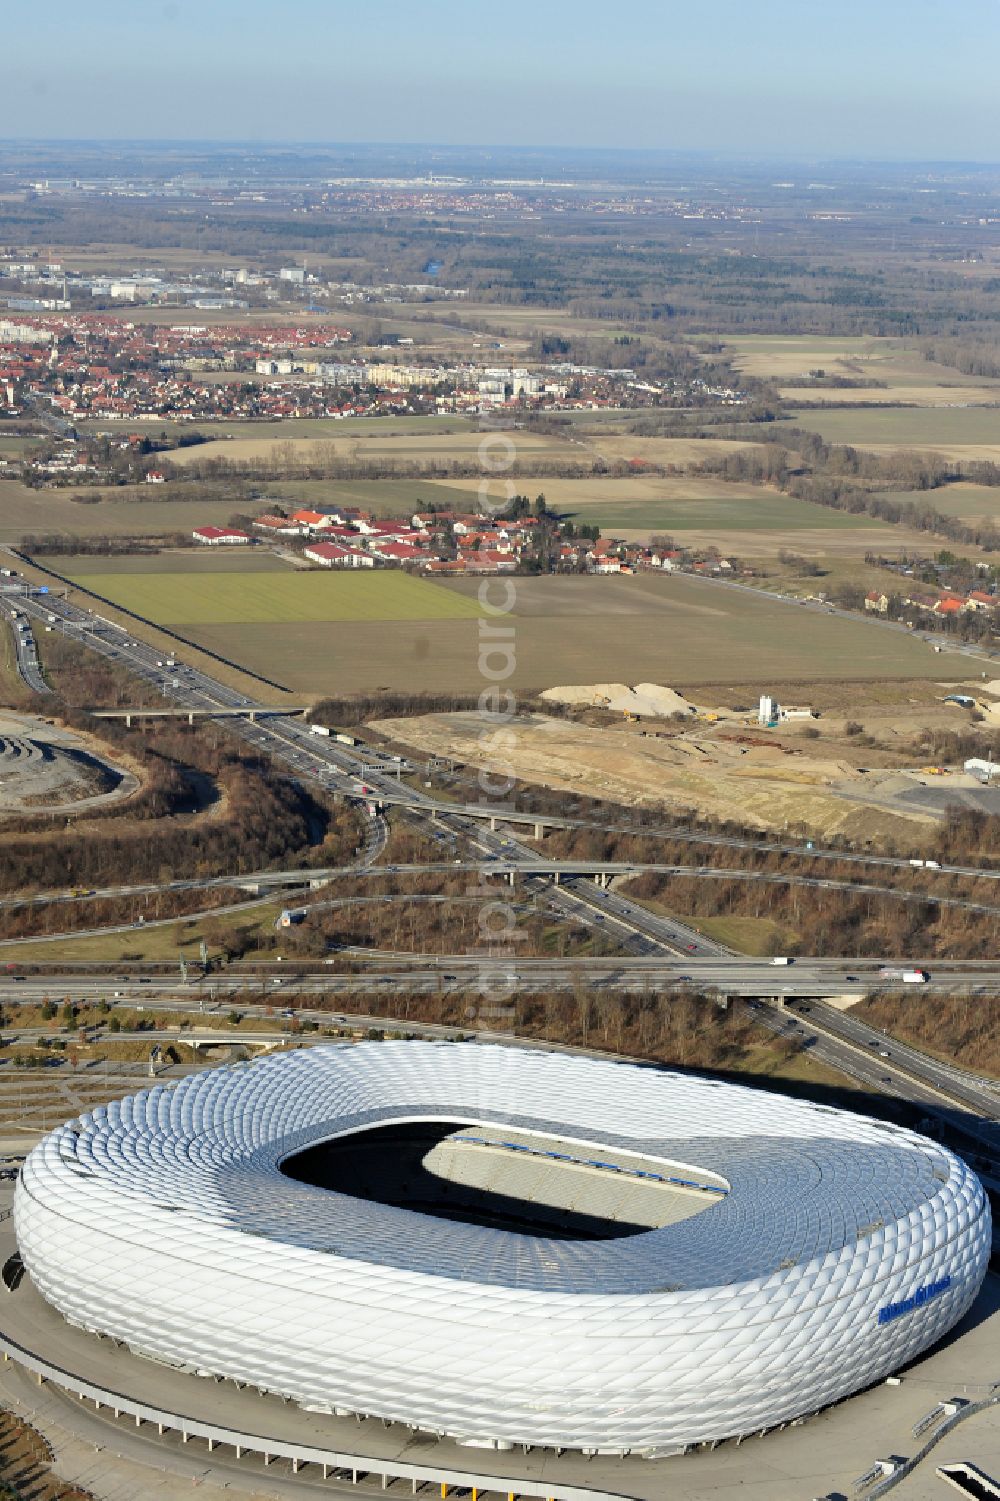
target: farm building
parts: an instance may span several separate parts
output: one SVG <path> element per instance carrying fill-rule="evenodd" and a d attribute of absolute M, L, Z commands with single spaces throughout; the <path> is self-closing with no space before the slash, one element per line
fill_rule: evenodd
<path fill-rule="evenodd" d="M 324 567 L 374 567 L 374 559 L 372 555 L 359 550 L 334 543 L 320 542 L 304 549 L 303 557 Z"/>
<path fill-rule="evenodd" d="M 247 545 L 252 541 L 249 535 L 241 531 L 209 525 L 194 529 L 192 533 L 193 540 L 200 544 L 209 546 L 230 545 Z"/>
<path fill-rule="evenodd" d="M 373 555 L 382 560 L 397 563 L 405 563 L 421 560 L 429 556 L 425 549 L 404 541 L 393 541 L 374 544 L 369 548 Z"/>
<path fill-rule="evenodd" d="M 267 514 L 256 518 L 251 525 L 273 536 L 301 536 L 301 529 L 294 521 L 289 518 Z"/>
<path fill-rule="evenodd" d="M 327 529 L 335 525 L 335 518 L 328 513 L 305 509 L 294 511 L 290 518 L 300 529 L 307 533 Z"/>

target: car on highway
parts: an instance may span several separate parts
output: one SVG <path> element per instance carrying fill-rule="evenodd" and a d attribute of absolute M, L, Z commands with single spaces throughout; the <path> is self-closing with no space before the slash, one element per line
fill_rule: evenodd
<path fill-rule="evenodd" d="M 885 1058 L 890 1058 L 891 1054 L 888 1050 L 884 1049 L 880 1049 L 879 1056 Z"/>

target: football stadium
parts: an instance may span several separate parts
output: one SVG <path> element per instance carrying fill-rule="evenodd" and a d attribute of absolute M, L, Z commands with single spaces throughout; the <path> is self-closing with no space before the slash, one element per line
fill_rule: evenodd
<path fill-rule="evenodd" d="M 314 1413 L 371 1415 L 474 1445 L 503 1449 L 519 1443 L 593 1452 L 659 1455 L 701 1442 L 760 1432 L 811 1413 L 894 1372 L 939 1340 L 971 1307 L 986 1273 L 991 1238 L 989 1206 L 977 1177 L 944 1147 L 899 1126 L 722 1082 L 629 1064 L 479 1043 L 392 1042 L 316 1046 L 190 1076 L 99 1108 L 50 1133 L 28 1157 L 16 1189 L 15 1226 L 22 1260 L 37 1290 L 69 1321 L 163 1364 L 277 1393 Z"/>

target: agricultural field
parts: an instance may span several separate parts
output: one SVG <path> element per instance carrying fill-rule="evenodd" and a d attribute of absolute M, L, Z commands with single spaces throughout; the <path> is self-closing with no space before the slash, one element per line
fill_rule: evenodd
<path fill-rule="evenodd" d="M 672 535 L 680 545 L 695 547 L 716 546 L 741 558 L 772 558 L 788 547 L 813 555 L 819 553 L 859 559 L 873 547 L 891 553 L 920 544 L 921 536 L 915 530 L 812 504 L 764 487 L 692 476 L 674 475 L 574 480 L 542 478 L 522 482 L 521 488 L 531 496 L 543 492 L 550 507 L 582 524 L 598 524 L 603 535 L 643 541 L 657 535 Z M 438 491 L 457 495 L 460 482 L 442 481 Z M 507 492 L 493 491 L 498 503 Z"/>
<path fill-rule="evenodd" d="M 1000 396 L 1000 387 L 940 384 L 930 385 L 909 385 L 902 381 L 894 381 L 884 387 L 835 387 L 809 383 L 802 385 L 779 387 L 779 395 L 783 401 L 793 404 L 809 401 L 825 408 L 883 407 L 888 408 L 921 408 L 983 406 L 993 406 Z"/>
<path fill-rule="evenodd" d="M 656 481 L 624 481 L 614 500 L 593 495 L 588 481 L 574 487 L 572 482 L 545 483 L 544 489 L 547 501 L 563 509 L 562 493 L 566 495 L 565 512 L 581 523 L 597 522 L 604 534 L 634 536 L 662 532 L 697 532 L 702 535 L 743 532 L 849 531 L 879 529 L 879 523 L 804 502 L 778 492 L 747 485 L 726 485 L 706 480 L 672 478 Z M 636 484 L 651 492 L 647 497 L 629 490 Z M 669 493 L 655 496 L 656 489 Z M 595 489 L 604 482 L 594 481 Z"/>
<path fill-rule="evenodd" d="M 588 457 L 599 457 L 608 462 L 642 462 L 685 469 L 696 465 L 706 458 L 719 458 L 738 451 L 760 446 L 751 440 L 738 439 L 649 437 L 613 434 L 581 437 L 563 451 L 577 462 Z M 518 434 L 516 439 L 519 451 L 524 435 Z"/>
<path fill-rule="evenodd" d="M 1000 399 L 1000 380 L 970 376 L 950 366 L 924 358 L 921 352 L 894 339 L 879 337 L 824 337 L 805 335 L 736 335 L 725 340 L 724 351 L 738 372 L 774 381 L 785 400 L 807 399 L 835 405 L 882 404 L 929 406 L 990 403 Z M 809 375 L 819 369 L 828 376 L 881 382 L 880 387 L 862 388 L 820 386 Z"/>
<path fill-rule="evenodd" d="M 289 574 L 294 566 L 267 546 L 249 547 L 234 547 L 166 549 L 152 553 L 114 555 L 46 555 L 44 562 L 52 571 L 88 584 L 91 575 L 129 575 L 142 576 L 154 574 L 233 575 Z"/>
<path fill-rule="evenodd" d="M 224 418 L 214 421 L 175 421 L 157 418 L 142 425 L 152 439 L 165 435 L 172 438 L 204 433 L 211 441 L 221 438 L 286 440 L 324 440 L 354 434 L 377 436 L 436 435 L 470 432 L 470 420 L 458 415 L 432 416 L 405 417 L 315 418 L 288 418 L 279 420 L 241 421 Z M 120 426 L 96 420 L 82 420 L 77 427 L 84 434 L 103 432 L 120 433 Z M 231 372 L 226 378 L 232 380 Z"/>
<path fill-rule="evenodd" d="M 475 480 L 441 481 L 402 479 L 364 480 L 339 480 L 316 480 L 262 481 L 258 488 L 261 504 L 271 501 L 289 503 L 295 507 L 339 504 L 364 510 L 376 517 L 409 517 L 417 510 L 427 510 L 432 506 L 470 510 L 479 510 L 479 497 Z M 179 489 L 168 484 L 164 490 Z"/>
<path fill-rule="evenodd" d="M 153 487 L 145 487 L 136 499 L 134 491 L 111 489 L 102 491 L 34 490 L 14 481 L 0 480 L 0 543 L 18 543 L 25 535 L 62 534 L 69 536 L 129 536 L 152 537 L 191 531 L 201 525 L 227 525 L 235 510 L 244 508 L 231 501 L 203 501 L 163 498 L 168 486 L 153 491 L 157 498 L 148 498 Z M 245 509 L 259 514 L 267 509 L 266 501 L 248 503 Z M 88 503 L 79 503 L 70 498 L 74 493 L 87 494 Z M 90 502 L 99 493 L 101 498 Z"/>
<path fill-rule="evenodd" d="M 157 624 L 174 628 L 205 625 L 302 624 L 324 622 L 396 622 L 472 620 L 482 613 L 475 599 L 399 571 L 356 573 L 305 571 L 256 574 L 248 578 L 238 570 L 166 572 L 111 571 L 91 572 L 76 566 L 66 575 L 79 580 L 92 592 Z"/>
<path fill-rule="evenodd" d="M 266 462 L 278 464 L 287 461 L 287 454 L 298 454 L 305 463 L 318 451 L 317 456 L 350 461 L 376 460 L 406 463 L 480 462 L 480 450 L 485 441 L 489 446 L 489 460 L 494 467 L 510 458 L 528 462 L 563 460 L 579 463 L 582 457 L 580 450 L 564 438 L 524 432 L 490 434 L 468 428 L 444 433 L 388 431 L 382 434 L 364 431 L 352 436 L 340 430 L 296 436 L 280 431 L 275 435 L 221 439 L 170 452 L 170 461 L 181 468 L 220 459 L 232 463 Z M 328 425 L 338 430 L 340 425 L 334 422 Z"/>
<path fill-rule="evenodd" d="M 235 514 L 261 515 L 275 503 L 284 503 L 287 508 L 340 504 L 361 508 L 376 516 L 407 516 L 433 505 L 472 509 L 479 505 L 475 482 L 463 481 L 452 487 L 436 481 L 396 479 L 364 481 L 262 481 L 256 499 L 197 500 L 183 481 L 158 486 L 64 488 L 35 490 L 12 480 L 0 480 L 0 543 L 15 543 L 27 535 L 56 534 L 87 536 L 121 536 L 152 537 L 189 532 L 200 525 L 228 525 Z M 76 493 L 87 496 L 86 504 L 71 499 Z"/>
<path fill-rule="evenodd" d="M 932 490 L 892 492 L 890 499 L 933 506 L 939 512 L 971 522 L 992 521 L 1000 525 L 1000 488 L 964 482 L 959 482 L 938 487 Z"/>
<path fill-rule="evenodd" d="M 885 452 L 900 448 L 932 450 L 959 457 L 1000 457 L 1000 407 L 942 407 L 931 409 L 902 408 L 879 410 L 794 410 L 789 417 L 795 425 L 819 432 L 825 441 Z"/>
<path fill-rule="evenodd" d="M 485 581 L 493 597 L 510 582 L 517 594 L 510 622 L 514 663 L 509 685 L 526 692 L 553 686 L 626 679 L 671 684 L 746 684 L 880 678 L 966 678 L 970 660 L 948 651 L 935 655 L 923 641 L 864 619 L 847 619 L 747 590 L 685 576 L 640 575 L 632 577 L 564 576 Z M 465 618 L 418 617 L 307 623 L 210 623 L 185 625 L 184 634 L 194 643 L 224 655 L 298 693 L 349 693 L 378 687 L 404 691 L 478 692 L 484 685 L 479 629 L 473 617 L 481 580 L 463 580 L 433 587 L 464 601 Z M 297 587 L 313 574 L 279 581 Z M 503 665 L 498 654 L 486 666 L 498 671 Z"/>

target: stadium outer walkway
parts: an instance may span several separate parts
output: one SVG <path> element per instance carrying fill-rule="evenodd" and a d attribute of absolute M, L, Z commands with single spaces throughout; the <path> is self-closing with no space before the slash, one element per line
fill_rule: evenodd
<path fill-rule="evenodd" d="M 976 1400 L 988 1395 L 1000 1373 L 1000 1279 L 991 1277 L 970 1316 L 941 1348 L 912 1368 L 898 1387 L 881 1385 L 806 1422 L 756 1439 L 655 1462 L 553 1453 L 539 1449 L 499 1454 L 465 1448 L 393 1425 L 307 1413 L 289 1402 L 165 1368 L 66 1324 L 24 1277 L 17 1291 L 0 1290 L 0 1390 L 44 1432 L 46 1420 L 102 1448 L 104 1483 L 91 1471 L 88 1486 L 107 1501 L 123 1496 L 115 1466 L 145 1464 L 151 1471 L 149 1488 L 134 1494 L 137 1500 L 183 1493 L 165 1485 L 165 1476 L 266 1498 L 310 1494 L 360 1497 L 383 1490 L 383 1475 L 396 1496 L 477 1488 L 482 1496 L 551 1497 L 556 1501 L 606 1501 L 610 1497 L 660 1501 L 807 1501 L 814 1497 L 853 1494 L 854 1480 L 877 1458 L 911 1455 L 921 1446 L 909 1430 L 935 1404 L 955 1396 Z M 988 1471 L 1000 1462 L 1000 1422 L 986 1415 L 957 1430 L 946 1449 L 966 1458 L 971 1448 Z M 920 1501 L 940 1493 L 932 1467 L 952 1454 L 942 1450 L 892 1493 L 902 1501 Z M 0 1227 L 0 1265 L 16 1249 L 9 1218 Z M 101 1394 L 102 1408 L 79 1400 L 80 1392 Z M 30 1411 L 25 1410 L 30 1389 L 38 1395 Z M 352 1471 L 369 1482 L 352 1487 Z"/>

